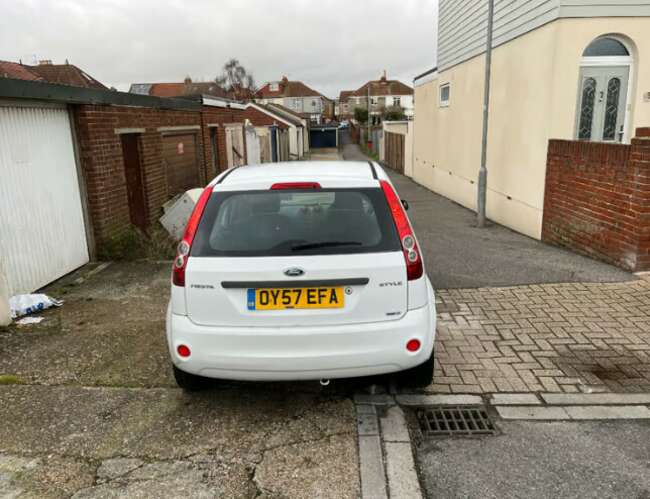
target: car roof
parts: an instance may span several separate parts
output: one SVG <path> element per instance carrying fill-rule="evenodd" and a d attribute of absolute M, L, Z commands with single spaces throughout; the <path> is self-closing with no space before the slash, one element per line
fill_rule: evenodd
<path fill-rule="evenodd" d="M 228 170 L 215 179 L 213 183 L 216 190 L 267 189 L 274 183 L 291 182 L 318 182 L 323 187 L 375 187 L 379 185 L 378 180 L 387 179 L 385 172 L 375 163 L 360 161 L 295 161 L 291 162 L 269 163 L 261 165 L 239 167 Z"/>

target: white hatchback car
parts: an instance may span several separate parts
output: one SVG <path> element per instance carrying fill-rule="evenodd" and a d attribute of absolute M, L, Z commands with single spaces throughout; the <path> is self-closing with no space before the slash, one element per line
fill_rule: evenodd
<path fill-rule="evenodd" d="M 402 203 L 388 177 L 379 165 L 369 162 L 294 162 L 235 168 L 222 173 L 205 188 L 189 220 L 174 263 L 166 329 L 168 345 L 178 385 L 189 390 L 200 388 L 207 377 L 236 380 L 327 380 L 399 372 L 400 383 L 417 387 L 431 383 L 433 374 L 433 351 L 436 323 L 434 291 L 424 270 L 423 257 Z"/>

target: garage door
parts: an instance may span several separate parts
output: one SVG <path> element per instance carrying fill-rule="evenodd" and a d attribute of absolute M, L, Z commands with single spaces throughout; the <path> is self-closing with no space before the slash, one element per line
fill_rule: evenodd
<path fill-rule="evenodd" d="M 166 135 L 162 138 L 163 147 L 162 150 L 162 156 L 166 171 L 169 195 L 172 196 L 201 186 L 198 167 L 197 154 L 196 135 L 192 133 L 190 134 Z"/>
<path fill-rule="evenodd" d="M 310 129 L 310 148 L 332 148 L 337 147 L 337 129 L 329 128 L 325 129 L 315 128 Z"/>
<path fill-rule="evenodd" d="M 89 258 L 81 199 L 68 112 L 65 108 L 38 106 L 0 106 L 0 265 L 7 279 L 11 294 L 32 292 L 88 262 Z"/>

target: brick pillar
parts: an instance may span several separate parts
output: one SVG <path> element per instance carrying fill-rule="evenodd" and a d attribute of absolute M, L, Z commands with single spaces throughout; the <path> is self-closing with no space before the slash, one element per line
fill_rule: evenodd
<path fill-rule="evenodd" d="M 630 170 L 633 180 L 633 189 L 630 199 L 631 209 L 635 213 L 636 223 L 637 254 L 636 271 L 650 271 L 650 128 L 638 128 L 635 137 L 632 141 L 632 146 L 630 158 Z"/>

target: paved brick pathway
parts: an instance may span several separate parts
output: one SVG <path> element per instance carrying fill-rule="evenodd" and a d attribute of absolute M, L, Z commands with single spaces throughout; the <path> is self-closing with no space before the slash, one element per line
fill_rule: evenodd
<path fill-rule="evenodd" d="M 621 283 L 552 284 L 494 288 L 437 290 L 439 317 L 434 385 L 428 387 L 427 391 L 445 393 L 531 392 L 650 392 L 650 280 L 640 280 Z"/>

